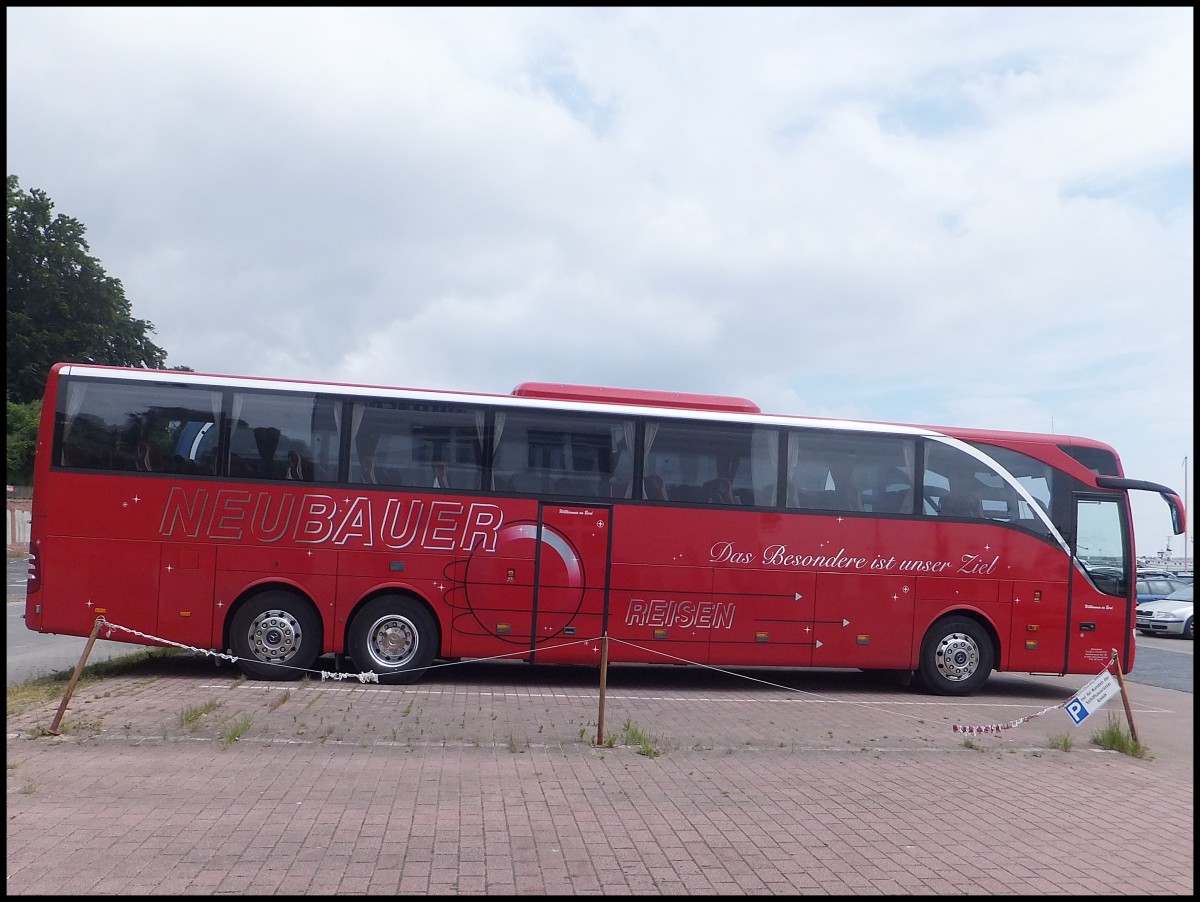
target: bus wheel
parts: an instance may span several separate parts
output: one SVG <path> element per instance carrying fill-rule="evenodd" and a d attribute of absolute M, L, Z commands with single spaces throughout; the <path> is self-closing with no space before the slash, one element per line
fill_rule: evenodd
<path fill-rule="evenodd" d="M 364 605 L 351 622 L 348 640 L 348 650 L 356 668 L 377 674 L 381 683 L 399 684 L 415 682 L 433 661 L 438 643 L 438 630 L 432 614 L 417 600 L 405 596 L 393 595 L 376 598 Z"/>
<path fill-rule="evenodd" d="M 297 680 L 316 662 L 322 647 L 321 625 L 318 614 L 308 601 L 295 593 L 273 589 L 252 598 L 240 607 L 233 617 L 230 627 L 230 645 L 239 667 L 249 677 L 266 680 Z"/>
<path fill-rule="evenodd" d="M 995 650 L 986 629 L 973 619 L 961 616 L 950 616 L 937 621 L 926 634 L 923 641 L 918 673 L 922 683 L 933 694 L 958 696 L 969 695 L 980 689 L 989 677 L 994 665 Z"/>

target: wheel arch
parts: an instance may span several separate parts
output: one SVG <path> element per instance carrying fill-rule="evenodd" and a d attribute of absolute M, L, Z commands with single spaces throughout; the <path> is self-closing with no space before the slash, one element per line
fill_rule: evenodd
<path fill-rule="evenodd" d="M 979 691 L 995 671 L 999 670 L 997 632 L 991 619 L 968 607 L 947 611 L 931 621 L 921 638 L 921 652 L 915 671 L 917 685 L 930 693 L 947 696 L 967 696 Z"/>
<path fill-rule="evenodd" d="M 319 606 L 309 593 L 293 582 L 275 579 L 262 581 L 245 587 L 225 611 L 221 625 L 221 649 L 229 649 L 231 645 L 231 633 L 232 625 L 238 611 L 256 598 L 271 591 L 283 591 L 293 595 L 302 600 L 312 611 L 321 625 L 322 633 L 321 647 L 324 652 L 328 647 L 329 632 L 325 625 L 325 620 Z"/>
<path fill-rule="evenodd" d="M 437 638 L 434 657 L 443 657 L 443 643 L 447 631 L 436 608 L 424 595 L 407 585 L 392 584 L 375 587 L 360 598 L 347 613 L 341 628 L 341 647 L 346 650 L 349 646 L 351 629 L 356 617 L 363 608 L 371 602 L 379 598 L 399 596 L 411 599 L 421 605 L 430 616 L 437 630 Z"/>
<path fill-rule="evenodd" d="M 980 608 L 970 605 L 955 605 L 941 610 L 927 619 L 924 626 L 920 631 L 914 630 L 911 654 L 914 667 L 919 666 L 921 650 L 926 636 L 933 626 L 946 618 L 960 616 L 974 620 L 985 630 L 992 644 L 994 653 L 994 670 L 1000 672 L 1005 669 L 1002 665 L 1006 648 L 993 618 Z"/>

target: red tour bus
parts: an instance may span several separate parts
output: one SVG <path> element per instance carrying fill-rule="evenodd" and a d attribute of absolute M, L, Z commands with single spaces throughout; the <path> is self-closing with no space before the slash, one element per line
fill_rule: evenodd
<path fill-rule="evenodd" d="M 910 671 L 931 692 L 963 696 L 979 689 L 992 671 L 1096 675 L 1117 651 L 1126 672 L 1134 667 L 1135 557 L 1129 491 L 1160 492 L 1182 533 L 1185 511 L 1168 487 L 1125 478 L 1117 452 L 1101 442 L 1075 437 L 769 415 L 742 398 L 541 383 L 522 383 L 509 396 L 58 364 L 47 381 L 35 467 L 26 625 L 38 632 L 87 636 L 102 617 L 104 638 L 230 654 L 250 678 L 297 679 L 328 654 L 381 682 L 411 683 L 435 662 L 505 656 L 530 662 L 597 665 L 605 637 L 612 663 L 694 663 L 724 667 L 827 667 Z"/>

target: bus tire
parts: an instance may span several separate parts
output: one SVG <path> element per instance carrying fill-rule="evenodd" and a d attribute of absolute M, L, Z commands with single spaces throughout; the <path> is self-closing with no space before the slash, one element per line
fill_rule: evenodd
<path fill-rule="evenodd" d="M 972 694 L 980 689 L 989 677 L 994 666 L 995 648 L 986 628 L 975 620 L 964 616 L 948 616 L 936 622 L 928 631 L 923 639 L 918 672 L 922 685 L 931 693 L 950 696 L 963 696 Z"/>
<path fill-rule="evenodd" d="M 434 617 L 422 603 L 413 598 L 400 595 L 387 595 L 368 601 L 353 617 L 348 636 L 348 652 L 358 671 L 375 673 L 381 683 L 396 684 L 412 683 L 421 677 L 433 660 L 438 646 L 438 628 Z"/>
<path fill-rule="evenodd" d="M 323 645 L 321 623 L 318 613 L 308 600 L 296 593 L 278 589 L 264 592 L 246 601 L 235 613 L 230 624 L 230 647 L 240 669 L 250 678 L 279 681 L 300 679 L 313 666 L 320 654 Z"/>

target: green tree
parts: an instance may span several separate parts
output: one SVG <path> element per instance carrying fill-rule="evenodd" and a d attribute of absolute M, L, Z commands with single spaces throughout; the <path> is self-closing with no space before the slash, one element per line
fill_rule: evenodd
<path fill-rule="evenodd" d="M 7 400 L 24 404 L 41 398 L 50 367 L 57 361 L 82 362 L 129 367 L 164 368 L 167 353 L 150 340 L 153 323 L 133 318 L 120 281 L 107 275 L 98 261 L 90 255 L 83 225 L 77 219 L 53 212 L 54 205 L 46 193 L 38 189 L 22 192 L 16 175 L 7 176 L 8 225 L 7 230 Z"/>
<path fill-rule="evenodd" d="M 41 408 L 41 400 L 32 401 L 24 404 L 16 403 L 10 400 L 7 404 L 6 471 L 8 485 L 31 485 L 36 445 L 37 431 Z"/>

